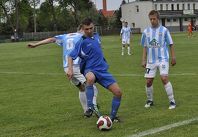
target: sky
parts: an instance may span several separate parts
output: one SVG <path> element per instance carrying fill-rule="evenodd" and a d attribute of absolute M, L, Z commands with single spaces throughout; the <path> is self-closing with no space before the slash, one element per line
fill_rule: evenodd
<path fill-rule="evenodd" d="M 107 2 L 107 10 L 115 10 L 119 9 L 120 5 L 122 1 L 123 0 L 106 0 Z M 91 0 L 96 4 L 96 8 L 98 9 L 102 9 L 103 8 L 102 5 L 102 1 L 104 0 Z"/>

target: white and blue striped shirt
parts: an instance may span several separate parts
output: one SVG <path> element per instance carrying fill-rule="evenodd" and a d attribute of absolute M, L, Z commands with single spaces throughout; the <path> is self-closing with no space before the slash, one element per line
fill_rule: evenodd
<path fill-rule="evenodd" d="M 64 68 L 68 67 L 68 63 L 67 59 L 68 55 L 74 48 L 76 43 L 81 39 L 82 35 L 81 33 L 70 33 L 68 34 L 58 35 L 53 38 L 56 38 L 56 42 L 58 45 L 63 47 L 63 66 Z M 74 65 L 79 65 L 80 63 L 80 59 L 78 56 L 73 62 Z"/>
<path fill-rule="evenodd" d="M 169 60 L 169 52 L 168 45 L 169 47 L 172 43 L 173 45 L 173 41 L 171 37 L 170 33 L 168 29 L 160 25 L 158 28 L 155 28 L 149 27 L 145 29 L 142 35 L 141 41 L 141 45 L 147 49 L 147 63 L 153 64 L 153 63 L 165 61 L 168 62 Z"/>
<path fill-rule="evenodd" d="M 123 40 L 130 39 L 131 29 L 132 28 L 123 26 L 120 32 L 120 33 L 122 36 L 122 38 Z"/>

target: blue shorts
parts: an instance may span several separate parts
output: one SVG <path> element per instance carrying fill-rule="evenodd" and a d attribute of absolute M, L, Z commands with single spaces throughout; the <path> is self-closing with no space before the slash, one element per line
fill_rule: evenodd
<path fill-rule="evenodd" d="M 115 83 L 116 83 L 116 81 L 112 75 L 113 74 L 108 73 L 110 72 L 104 71 L 97 71 L 91 70 L 86 72 L 90 72 L 94 73 L 94 74 L 96 78 L 96 82 L 103 86 L 103 87 L 107 88 L 111 85 Z"/>

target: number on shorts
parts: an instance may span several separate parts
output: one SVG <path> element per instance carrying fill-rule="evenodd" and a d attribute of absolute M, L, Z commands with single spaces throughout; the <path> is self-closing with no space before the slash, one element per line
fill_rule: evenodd
<path fill-rule="evenodd" d="M 146 68 L 146 72 L 148 75 L 151 69 L 150 68 Z"/>

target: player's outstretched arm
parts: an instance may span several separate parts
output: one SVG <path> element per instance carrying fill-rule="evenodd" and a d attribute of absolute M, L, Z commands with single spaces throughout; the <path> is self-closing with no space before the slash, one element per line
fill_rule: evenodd
<path fill-rule="evenodd" d="M 48 38 L 38 42 L 34 43 L 28 43 L 27 47 L 28 45 L 28 48 L 34 48 L 38 46 L 44 45 L 49 43 L 53 43 L 57 40 L 56 39 L 52 37 L 53 38 Z"/>
<path fill-rule="evenodd" d="M 171 57 L 171 64 L 172 66 L 176 65 L 176 58 L 175 54 L 174 47 L 173 45 L 170 45 L 170 49 Z"/>

